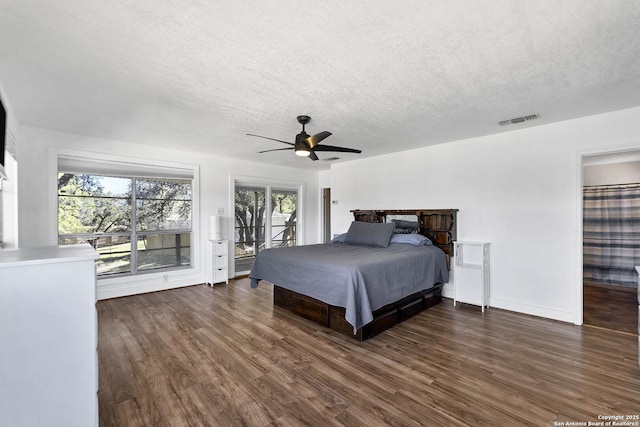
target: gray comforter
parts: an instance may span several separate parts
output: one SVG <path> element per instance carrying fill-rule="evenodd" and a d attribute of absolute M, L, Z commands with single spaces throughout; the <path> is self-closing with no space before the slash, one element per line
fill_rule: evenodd
<path fill-rule="evenodd" d="M 354 331 L 373 320 L 372 311 L 419 291 L 428 289 L 437 283 L 445 283 L 449 280 L 444 251 L 434 246 L 417 246 L 401 243 L 394 243 L 386 248 L 378 248 L 337 243 L 266 249 L 259 253 L 249 275 L 252 287 L 258 286 L 258 281 L 265 280 L 286 289 L 309 296 L 329 304 L 346 308 L 345 318 L 354 327 Z"/>

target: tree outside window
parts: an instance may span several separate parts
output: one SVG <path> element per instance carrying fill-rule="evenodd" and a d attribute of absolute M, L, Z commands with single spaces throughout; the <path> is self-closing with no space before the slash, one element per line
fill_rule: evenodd
<path fill-rule="evenodd" d="M 265 246 L 268 239 L 271 247 L 290 246 L 296 246 L 296 235 L 298 194 L 297 190 L 270 188 L 268 192 L 266 187 L 243 185 L 237 185 L 235 189 L 235 249 L 236 271 L 245 271 L 250 269 L 254 258 Z M 270 207 L 271 227 L 267 229 L 265 196 L 270 193 L 271 200 Z"/>
<path fill-rule="evenodd" d="M 99 252 L 100 258 L 97 264 L 98 275 L 130 274 L 161 269 L 186 267 L 191 265 L 190 245 L 191 240 L 192 180 L 181 179 L 127 177 L 66 173 L 59 173 L 58 178 L 58 231 L 60 244 L 89 243 Z"/>

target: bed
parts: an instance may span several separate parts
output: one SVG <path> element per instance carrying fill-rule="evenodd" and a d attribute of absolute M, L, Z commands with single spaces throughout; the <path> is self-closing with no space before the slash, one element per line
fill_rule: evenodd
<path fill-rule="evenodd" d="M 443 283 L 448 282 L 448 269 L 456 235 L 456 209 L 436 210 L 418 210 L 353 210 L 354 220 L 347 234 L 339 236 L 334 243 L 268 249 L 259 253 L 249 276 L 254 288 L 261 279 L 274 284 L 274 304 L 325 327 L 364 341 L 440 302 Z"/>

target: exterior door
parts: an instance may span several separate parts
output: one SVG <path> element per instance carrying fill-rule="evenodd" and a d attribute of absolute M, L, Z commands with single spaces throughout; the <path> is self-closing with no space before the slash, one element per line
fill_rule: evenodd
<path fill-rule="evenodd" d="M 298 235 L 297 231 L 299 195 L 298 189 L 267 185 L 251 185 L 235 182 L 235 219 L 234 236 L 235 258 L 235 274 L 247 274 L 252 268 L 254 259 L 261 250 L 272 247 L 293 246 L 297 245 Z"/>
<path fill-rule="evenodd" d="M 235 269 L 236 273 L 246 272 L 250 271 L 255 257 L 264 246 L 265 242 L 265 218 L 264 220 L 266 188 L 262 187 L 252 186 L 236 185 L 235 192 L 235 220 L 234 237 Z"/>

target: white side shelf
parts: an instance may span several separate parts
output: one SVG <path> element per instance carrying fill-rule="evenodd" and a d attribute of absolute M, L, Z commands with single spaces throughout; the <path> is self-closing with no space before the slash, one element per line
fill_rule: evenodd
<path fill-rule="evenodd" d="M 212 240 L 206 242 L 206 267 L 205 280 L 207 284 L 211 285 L 224 282 L 228 284 L 228 240 L 210 241 Z"/>
<path fill-rule="evenodd" d="M 458 241 L 454 243 L 455 253 L 454 307 L 458 301 L 481 306 L 483 313 L 485 307 L 489 308 L 490 286 L 490 242 L 482 242 Z"/>

